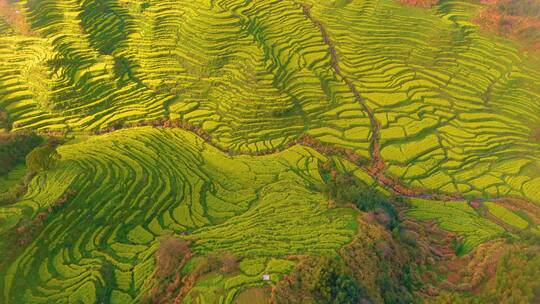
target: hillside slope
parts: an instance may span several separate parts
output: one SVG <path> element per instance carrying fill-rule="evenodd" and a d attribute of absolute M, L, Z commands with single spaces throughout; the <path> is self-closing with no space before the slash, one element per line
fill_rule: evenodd
<path fill-rule="evenodd" d="M 7 254 L 0 266 L 0 303 L 136 303 L 140 302 L 213 303 L 250 302 L 252 297 L 280 303 L 293 292 L 304 301 L 325 303 L 324 284 L 339 285 L 345 290 L 331 291 L 333 299 L 346 294 L 372 303 L 530 301 L 540 298 L 535 272 L 505 276 L 515 264 L 537 269 L 540 211 L 540 60 L 518 43 L 483 32 L 473 20 L 485 7 L 476 0 L 440 0 L 419 8 L 393 0 L 279 1 L 199 0 L 24 0 L 0 2 L 0 133 L 41 135 L 45 146 L 57 152 L 60 160 L 36 173 L 19 161 L 0 181 L 0 213 L 0 252 Z M 164 284 L 159 279 L 158 250 L 172 236 L 185 251 Z M 516 290 L 505 294 L 500 281 L 512 281 Z"/>

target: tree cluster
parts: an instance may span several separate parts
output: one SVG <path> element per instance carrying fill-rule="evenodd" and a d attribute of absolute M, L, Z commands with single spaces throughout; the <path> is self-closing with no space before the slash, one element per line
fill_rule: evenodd
<path fill-rule="evenodd" d="M 0 134 L 0 176 L 6 174 L 14 167 L 18 164 L 25 162 L 25 156 L 43 141 L 41 137 L 34 133 L 30 132 L 22 132 L 20 133 L 14 133 Z"/>
<path fill-rule="evenodd" d="M 282 280 L 275 285 L 272 291 L 272 302 L 276 304 L 301 303 L 305 303 L 352 304 L 361 303 L 362 300 L 367 301 L 362 291 L 354 279 L 348 274 L 342 261 L 331 257 L 312 257 L 310 256 L 302 259 L 295 269 Z"/>
<path fill-rule="evenodd" d="M 43 146 L 38 147 L 31 151 L 26 157 L 26 162 L 28 169 L 32 172 L 37 173 L 49 170 L 53 166 L 55 165 L 60 158 L 60 156 L 56 150 L 56 145 L 48 144 Z"/>
<path fill-rule="evenodd" d="M 517 40 L 535 50 L 540 50 L 540 1 L 536 0 L 483 0 L 482 2 L 487 5 L 475 18 L 476 23 L 480 24 L 484 30 L 490 31 L 502 36 Z"/>
<path fill-rule="evenodd" d="M 345 205 L 351 203 L 355 205 L 361 211 L 374 213 L 380 223 L 391 229 L 395 228 L 398 224 L 398 216 L 394 207 L 388 198 L 373 187 L 356 178 L 352 173 L 348 172 L 343 173 L 338 171 L 330 164 L 322 167 L 321 171 L 324 181 L 321 190 L 327 197 L 339 205 Z"/>

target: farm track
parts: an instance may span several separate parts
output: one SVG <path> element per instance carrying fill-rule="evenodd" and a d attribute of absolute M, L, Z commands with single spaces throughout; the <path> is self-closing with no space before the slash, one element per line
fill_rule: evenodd
<path fill-rule="evenodd" d="M 384 162 L 381 157 L 380 152 L 380 145 L 379 141 L 381 124 L 380 123 L 375 116 L 374 111 L 368 106 L 366 101 L 362 96 L 356 87 L 356 86 L 341 70 L 338 55 L 335 47 L 330 36 L 323 23 L 312 16 L 310 12 L 311 8 L 308 4 L 299 3 L 305 15 L 319 30 L 323 38 L 324 43 L 328 46 L 328 51 L 331 57 L 331 65 L 335 73 L 345 82 L 364 112 L 368 115 L 370 122 L 371 135 L 370 146 L 370 153 L 373 166 L 377 168 L 384 167 Z"/>

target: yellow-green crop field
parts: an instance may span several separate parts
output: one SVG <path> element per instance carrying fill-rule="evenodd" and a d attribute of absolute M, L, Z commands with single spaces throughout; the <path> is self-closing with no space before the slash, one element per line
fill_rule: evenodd
<path fill-rule="evenodd" d="M 156 296 L 157 252 L 166 237 L 173 236 L 189 245 L 189 255 L 175 274 L 184 273 L 183 280 L 170 278 L 162 293 L 182 295 L 176 303 L 235 303 L 241 293 L 250 290 L 249 296 L 270 293 L 277 304 L 290 287 L 307 291 L 319 286 L 301 283 L 310 257 L 336 258 L 344 263 L 341 287 L 354 278 L 360 286 L 356 302 L 341 301 L 339 291 L 328 291 L 336 303 L 417 303 L 406 297 L 394 297 L 391 292 L 405 290 L 425 303 L 459 303 L 458 299 L 518 303 L 537 298 L 531 288 L 510 299 L 506 293 L 476 295 L 480 287 L 495 286 L 488 271 L 452 289 L 440 266 L 452 258 L 430 255 L 458 244 L 463 252 L 456 259 L 479 259 L 490 244 L 506 242 L 498 268 L 516 262 L 503 256 L 538 248 L 540 195 L 540 56 L 516 42 L 481 30 L 474 17 L 486 4 L 476 0 L 438 0 L 430 8 L 405 5 L 399 0 L 0 0 L 0 166 L 15 164 L 0 179 L 0 255 L 0 303 L 150 303 L 149 296 Z M 41 171 L 10 156 L 16 149 L 6 143 L 34 131 L 55 147 L 60 159 Z M 350 192 L 388 201 L 387 205 L 374 207 L 355 200 L 337 203 L 335 188 L 349 182 Z M 234 271 L 212 270 L 194 275 L 214 256 L 226 255 L 239 260 Z M 450 245 L 433 239 L 432 222 L 457 241 Z M 515 210 L 496 203 L 517 201 Z M 331 303 L 306 297 L 303 303 Z M 449 292 L 464 295 L 450 300 L 444 298 Z M 314 270 L 312 279 L 328 272 Z M 345 248 L 363 251 L 349 255 Z M 526 261 L 536 263 L 538 252 Z M 440 251 L 425 249 L 446 246 Z"/>

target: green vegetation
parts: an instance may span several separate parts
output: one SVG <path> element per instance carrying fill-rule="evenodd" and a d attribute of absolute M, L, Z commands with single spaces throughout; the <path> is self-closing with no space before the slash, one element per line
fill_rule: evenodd
<path fill-rule="evenodd" d="M 461 192 L 471 198 L 479 196 L 493 197 L 503 194 L 522 196 L 540 204 L 540 175 L 530 174 L 523 168 L 539 166 L 539 147 L 534 128 L 540 122 L 537 116 L 540 75 L 537 64 L 521 54 L 515 44 L 481 34 L 471 20 L 481 6 L 473 1 L 448 0 L 430 10 L 405 6 L 394 0 L 332 1 L 302 1 L 310 7 L 310 17 L 321 24 L 338 57 L 339 76 L 328 53 L 328 46 L 321 31 L 294 1 L 209 1 L 105 0 L 95 3 L 58 0 L 22 1 L 17 4 L 37 35 L 6 34 L 0 37 L 0 109 L 7 112 L 11 129 L 87 131 L 167 117 L 180 118 L 211 133 L 214 144 L 233 150 L 251 153 L 285 147 L 304 132 L 322 141 L 351 149 L 367 158 L 372 134 L 370 119 L 350 90 L 349 84 L 353 84 L 381 123 L 380 138 L 381 150 L 391 173 L 401 178 L 407 185 L 449 193 Z"/>
<path fill-rule="evenodd" d="M 29 186 L 28 192 L 16 203 L 2 210 L 9 222 L 1 222 L 4 231 L 17 224 L 17 219 L 28 213 L 35 214 L 52 206 L 69 187 L 78 193 L 67 201 L 61 213 L 54 213 L 46 219 L 44 229 L 3 274 L 2 287 L 4 301 L 12 303 L 45 302 L 51 299 L 62 301 L 69 299 L 93 301 L 103 286 L 103 276 L 99 270 L 108 262 L 113 266 L 115 289 L 111 293 L 111 297 L 127 296 L 136 299 L 151 288 L 151 275 L 155 266 L 152 254 L 157 248 L 159 235 L 187 233 L 183 238 L 191 241 L 191 251 L 198 256 L 226 250 L 237 256 L 264 257 L 268 258 L 307 253 L 316 255 L 333 252 L 350 240 L 355 231 L 354 212 L 346 209 L 327 210 L 326 203 L 322 195 L 309 189 L 322 181 L 317 169 L 320 155 L 306 148 L 295 147 L 275 155 L 259 157 L 244 156 L 230 157 L 210 146 L 194 135 L 184 131 L 145 127 L 121 131 L 58 147 L 58 153 L 62 156 L 57 165 L 45 172 L 39 173 Z M 233 297 L 245 285 L 264 284 L 259 275 L 237 278 L 237 283 L 227 283 L 229 279 L 220 277 L 224 290 L 233 292 L 228 296 Z M 267 266 L 274 273 L 286 274 L 288 270 L 269 260 Z M 201 293 L 203 289 L 196 283 L 194 289 Z"/>
<path fill-rule="evenodd" d="M 504 207 L 492 202 L 485 202 L 486 207 L 488 208 L 489 212 L 502 221 L 507 224 L 519 229 L 524 229 L 528 227 L 529 223 L 525 220 L 516 214 Z"/>
<path fill-rule="evenodd" d="M 56 146 L 48 144 L 44 146 L 36 148 L 29 153 L 26 157 L 26 163 L 30 171 L 36 173 L 43 172 L 48 170 L 55 165 L 60 158 L 60 156 L 56 150 Z"/>
<path fill-rule="evenodd" d="M 17 165 L 24 164 L 25 156 L 34 148 L 42 142 L 42 138 L 34 133 L 0 133 L 0 177 L 4 176 Z"/>
<path fill-rule="evenodd" d="M 516 271 L 519 267 L 537 268 L 540 194 L 540 61 L 521 44 L 485 33 L 474 18 L 487 7 L 477 0 L 198 0 L 0 0 L 0 255 L 0 303 L 252 303 L 274 301 L 278 303 L 352 303 L 475 302 L 538 302 L 534 270 Z M 497 0 L 500 11 L 512 17 L 538 18 L 537 2 Z M 518 21 L 521 36 L 535 42 L 539 36 L 532 27 Z M 495 20 L 497 27 L 507 28 L 505 18 Z M 509 208 L 487 201 L 516 203 Z M 475 269 L 471 275 L 455 269 Z"/>
<path fill-rule="evenodd" d="M 340 262 L 333 258 L 325 257 L 316 257 L 301 261 L 297 268 L 282 281 L 278 283 L 273 291 L 273 298 L 276 303 L 316 303 L 349 304 L 358 303 L 363 297 L 361 289 L 350 275 L 346 273 L 345 266 Z"/>
<path fill-rule="evenodd" d="M 397 213 L 394 206 L 388 197 L 373 185 L 369 185 L 367 181 L 357 178 L 353 172 L 347 171 L 339 171 L 333 167 L 337 165 L 332 163 L 326 163 L 321 169 L 324 182 L 321 188 L 321 192 L 325 194 L 332 201 L 340 206 L 344 206 L 347 204 L 353 204 L 360 210 L 366 212 L 372 212 L 376 214 L 381 223 L 391 229 L 395 228 L 398 222 Z M 347 170 L 347 168 L 342 168 L 342 170 Z M 329 170 L 325 169 L 329 167 Z"/>
<path fill-rule="evenodd" d="M 501 235 L 504 231 L 504 229 L 492 222 L 483 218 L 472 208 L 465 202 L 444 202 L 421 199 L 409 199 L 412 208 L 408 213 L 409 216 L 422 220 L 434 220 L 444 229 L 456 233 L 464 238 L 462 247 L 459 251 L 468 252 L 481 243 Z"/>
<path fill-rule="evenodd" d="M 517 248 L 508 252 L 499 260 L 497 270 L 495 286 L 487 291 L 483 297 L 485 302 L 533 303 L 540 299 L 540 283 L 537 278 L 540 273 L 540 257 L 538 254 L 539 246 L 524 248 Z"/>
<path fill-rule="evenodd" d="M 18 183 L 22 180 L 26 172 L 26 167 L 24 164 L 20 164 L 11 169 L 9 173 L 1 177 L 0 178 L 0 193 L 8 192 L 9 191 Z"/>
<path fill-rule="evenodd" d="M 29 182 L 33 176 L 33 174 L 27 172 L 26 166 L 21 164 L 12 169 L 8 174 L 0 178 L 0 205 L 8 205 L 16 202 L 18 198 L 26 192 L 27 186 Z"/>

